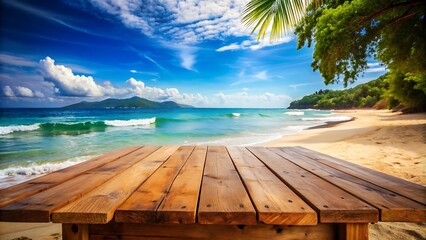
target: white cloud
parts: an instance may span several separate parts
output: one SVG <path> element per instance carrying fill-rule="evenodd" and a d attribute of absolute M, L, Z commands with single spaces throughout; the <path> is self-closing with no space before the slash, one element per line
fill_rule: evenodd
<path fill-rule="evenodd" d="M 14 89 L 16 89 L 16 94 L 17 96 L 26 97 L 33 97 L 34 95 L 31 89 L 24 87 L 18 86 Z"/>
<path fill-rule="evenodd" d="M 15 97 L 15 95 L 11 87 L 10 86 L 7 86 L 3 87 L 3 94 L 8 97 Z"/>
<path fill-rule="evenodd" d="M 22 67 L 33 67 L 37 65 L 37 63 L 24 58 L 10 55 L 6 54 L 0 54 L 0 61 L 2 64 L 9 65 L 17 66 Z"/>
<path fill-rule="evenodd" d="M 258 73 L 254 76 L 254 77 L 260 80 L 267 80 L 268 78 L 267 71 L 262 71 Z"/>
<path fill-rule="evenodd" d="M 75 64 L 64 64 L 66 67 L 71 68 L 73 72 L 76 72 L 86 74 L 93 74 L 94 72 L 94 71 L 82 66 Z"/>
<path fill-rule="evenodd" d="M 233 43 L 229 45 L 219 48 L 215 51 L 222 52 L 224 51 L 248 49 L 255 51 L 265 47 L 269 47 L 279 45 L 290 42 L 294 39 L 293 35 L 289 36 L 285 36 L 278 40 L 274 42 L 264 41 L 259 42 L 252 40 L 246 40 L 240 43 Z"/>
<path fill-rule="evenodd" d="M 266 70 L 258 72 L 253 75 L 250 76 L 252 77 L 245 76 L 245 72 L 244 70 L 237 75 L 241 78 L 243 79 L 237 81 L 230 84 L 230 86 L 234 86 L 247 83 L 251 83 L 256 82 L 269 80 L 270 78 Z"/>
<path fill-rule="evenodd" d="M 47 56 L 46 58 L 41 60 L 39 66 L 45 81 L 49 82 L 53 84 L 57 94 L 64 96 L 91 97 L 99 97 L 103 96 L 118 97 L 122 97 L 137 96 L 156 101 L 176 101 L 180 103 L 189 104 L 206 102 L 203 96 L 199 94 L 194 94 L 180 93 L 177 88 L 169 88 L 163 89 L 155 87 L 147 87 L 144 82 L 131 78 L 126 81 L 127 87 L 115 87 L 111 82 L 106 81 L 101 84 L 96 83 L 92 76 L 74 75 L 71 69 L 61 65 L 56 65 L 54 60 Z M 41 97 L 45 95 L 39 91 L 32 92 L 29 88 L 22 87 L 18 90 L 20 95 Z M 13 95 L 11 87 L 3 89 L 4 94 Z"/>
<path fill-rule="evenodd" d="M 225 51 L 234 50 L 242 49 L 242 46 L 236 43 L 232 43 L 232 44 L 225 46 L 222 47 L 216 50 L 217 52 L 221 52 Z"/>
<path fill-rule="evenodd" d="M 183 67 L 188 70 L 194 70 L 193 67 L 193 66 L 195 62 L 195 55 L 188 51 L 182 51 L 180 55 L 181 59 L 181 63 L 182 67 Z"/>
<path fill-rule="evenodd" d="M 46 97 L 45 96 L 42 92 L 38 91 L 34 91 L 34 96 L 40 98 Z"/>
<path fill-rule="evenodd" d="M 381 65 L 381 64 L 377 62 L 375 63 L 367 63 L 367 66 L 370 67 L 376 67 Z"/>
<path fill-rule="evenodd" d="M 261 108 L 282 107 L 288 106 L 292 99 L 286 95 L 277 95 L 272 93 L 266 92 L 262 94 L 255 95 L 251 95 L 248 93 L 243 91 L 243 92 L 232 93 L 230 94 L 225 94 L 222 92 L 215 94 L 209 103 L 212 107 L 224 107 L 222 106 L 231 107 L 257 107 Z"/>
<path fill-rule="evenodd" d="M 387 68 L 382 64 L 378 62 L 374 62 L 376 63 L 367 63 L 368 68 L 364 71 L 367 73 L 384 72 L 388 71 L 387 70 Z"/>
<path fill-rule="evenodd" d="M 66 67 L 62 65 L 55 65 L 55 61 L 49 57 L 45 57 L 47 58 L 40 60 L 39 67 L 43 76 L 45 81 L 52 82 L 59 91 L 60 94 L 64 96 L 102 96 L 104 95 L 101 87 L 95 83 L 94 79 L 90 76 L 80 75 L 74 75 L 71 69 Z"/>
<path fill-rule="evenodd" d="M 140 10 L 147 7 L 142 5 L 142 1 L 138 1 L 132 0 L 129 1 L 115 0 L 106 1 L 102 0 L 88 0 L 92 5 L 99 8 L 108 13 L 115 16 L 126 26 L 130 28 L 137 29 L 149 36 L 151 35 L 153 30 L 152 28 L 143 17 L 138 15 L 141 11 Z"/>
<path fill-rule="evenodd" d="M 301 83 L 297 84 L 292 84 L 288 86 L 296 90 L 297 89 L 300 87 L 306 86 L 313 85 L 313 83 Z"/>
<path fill-rule="evenodd" d="M 386 67 L 382 66 L 384 67 L 374 67 L 366 69 L 365 72 L 369 73 L 368 72 L 372 73 L 377 72 L 383 72 L 387 71 Z"/>
<path fill-rule="evenodd" d="M 150 57 L 146 55 L 143 55 L 144 57 L 145 58 L 156 65 L 156 66 L 162 70 L 165 70 L 165 68 L 161 66 L 158 62 L 154 60 Z"/>
<path fill-rule="evenodd" d="M 137 73 L 137 70 L 132 70 L 134 69 L 130 70 L 131 73 Z"/>
<path fill-rule="evenodd" d="M 18 97 L 22 97 L 33 98 L 31 97 L 43 98 L 44 96 L 44 94 L 38 90 L 34 91 L 26 87 L 20 86 L 13 87 L 15 88 L 15 90 L 14 92 L 10 86 L 6 86 L 4 87 L 3 88 L 3 94 L 8 97 L 13 98 Z"/>

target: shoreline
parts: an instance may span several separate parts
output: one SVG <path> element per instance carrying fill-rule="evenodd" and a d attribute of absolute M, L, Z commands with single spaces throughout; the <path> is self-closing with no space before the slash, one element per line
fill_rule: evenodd
<path fill-rule="evenodd" d="M 334 121 L 328 121 L 324 123 L 326 124 L 321 125 L 313 126 L 306 129 L 304 130 L 315 129 L 326 128 L 330 128 L 336 125 L 347 122 L 354 121 L 355 119 L 355 117 L 350 117 L 352 118 L 348 120 Z"/>

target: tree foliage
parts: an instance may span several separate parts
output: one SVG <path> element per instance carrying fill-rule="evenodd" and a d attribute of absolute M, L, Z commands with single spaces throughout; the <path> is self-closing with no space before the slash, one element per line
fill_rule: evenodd
<path fill-rule="evenodd" d="M 268 30 L 270 30 L 270 40 L 274 40 L 279 39 L 282 35 L 290 32 L 294 25 L 296 25 L 304 17 L 306 8 L 313 0 L 251 0 L 246 6 L 243 12 L 243 17 L 242 21 L 248 26 L 253 28 L 252 33 L 258 29 L 260 29 L 256 39 L 264 38 L 268 34 Z"/>
<path fill-rule="evenodd" d="M 362 108 L 371 108 L 377 104 L 382 99 L 387 97 L 387 92 L 390 85 L 387 80 L 387 74 L 365 84 L 361 84 L 353 88 L 342 90 L 322 90 L 318 91 L 313 94 L 304 96 L 302 99 L 291 102 L 289 109 L 305 109 L 309 108 L 326 109 L 339 109 Z"/>
<path fill-rule="evenodd" d="M 295 32 L 298 37 L 298 49 L 305 46 L 314 48 L 312 68 L 319 71 L 326 85 L 343 81 L 345 87 L 363 75 L 368 67 L 368 61 L 376 59 L 386 66 L 389 71 L 387 76 L 390 87 L 388 95 L 408 107 L 426 111 L 426 62 L 425 57 L 426 45 L 426 1 L 422 0 L 324 0 L 320 1 L 312 1 L 306 10 L 306 14 L 296 27 Z M 272 0 L 251 0 L 259 2 L 275 2 Z M 266 11 L 263 15 L 253 15 L 268 19 Z M 252 7 L 251 11 L 259 10 Z"/>
<path fill-rule="evenodd" d="M 408 1 L 401 1 L 378 0 L 374 1 L 360 0 L 347 1 L 337 0 L 326 1 L 319 7 L 310 6 L 305 17 L 295 29 L 298 36 L 298 49 L 306 45 L 310 47 L 314 39 L 315 43 L 312 66 L 314 70 L 319 70 L 326 84 L 338 82 L 342 78 L 345 85 L 354 82 L 367 68 L 367 57 L 374 57 L 386 64 L 390 70 L 397 69 L 404 72 L 413 72 L 424 71 L 425 67 L 424 55 L 425 49 L 425 1 L 418 0 Z"/>

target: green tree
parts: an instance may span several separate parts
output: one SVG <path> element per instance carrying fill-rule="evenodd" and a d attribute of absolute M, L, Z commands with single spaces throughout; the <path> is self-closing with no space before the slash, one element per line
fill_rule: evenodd
<path fill-rule="evenodd" d="M 426 109 L 426 66 L 425 55 L 426 49 L 425 45 L 426 27 L 426 1 L 422 0 L 324 0 L 322 1 L 311 1 L 306 10 L 305 15 L 297 25 L 295 31 L 298 37 L 298 48 L 305 46 L 311 47 L 315 41 L 312 66 L 314 70 L 319 70 L 326 84 L 342 81 L 345 86 L 359 78 L 368 67 L 367 60 L 371 58 L 377 59 L 387 67 L 390 73 L 387 77 L 390 87 L 390 95 L 409 107 L 421 109 Z M 264 24 L 272 22 L 263 20 L 274 11 L 260 11 L 260 7 L 256 8 L 252 7 L 245 12 L 246 16 L 251 12 L 263 12 L 259 15 L 252 14 L 251 16 L 259 16 L 258 20 Z M 251 0 L 258 2 L 282 2 L 282 0 Z M 276 31 L 275 36 L 283 31 Z M 280 13 L 274 12 L 275 16 Z"/>

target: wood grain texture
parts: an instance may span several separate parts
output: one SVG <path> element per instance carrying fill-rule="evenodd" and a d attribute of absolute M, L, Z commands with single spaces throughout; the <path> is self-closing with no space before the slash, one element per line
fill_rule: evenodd
<path fill-rule="evenodd" d="M 103 224 L 109 222 L 113 217 L 114 212 L 145 180 L 169 158 L 178 148 L 174 146 L 165 146 L 160 148 L 131 167 L 122 172 L 92 191 L 79 199 L 57 210 L 52 213 L 52 222 L 91 224 Z"/>
<path fill-rule="evenodd" d="M 83 174 L 88 171 L 101 166 L 105 164 L 115 160 L 140 148 L 136 146 L 131 146 L 109 152 L 97 157 L 79 164 L 66 168 L 62 169 L 46 175 L 3 189 L 0 189 L 0 207 L 13 203 L 38 193 L 47 189 L 51 188 L 72 178 Z"/>
<path fill-rule="evenodd" d="M 316 212 L 290 189 L 250 152 L 246 148 L 240 147 L 227 147 L 229 153 L 238 171 L 257 210 L 259 221 L 266 224 L 289 225 L 316 225 L 318 221 Z"/>
<path fill-rule="evenodd" d="M 147 179 L 115 212 L 115 222 L 153 223 L 157 222 L 156 217 L 156 213 L 157 209 L 168 192 L 174 180 L 182 167 L 193 151 L 194 147 L 188 146 L 182 146 L 173 153 L 168 160 Z"/>
<path fill-rule="evenodd" d="M 343 160 L 327 155 L 314 151 L 301 147 L 295 147 L 291 149 L 299 153 L 309 157 L 324 164 L 342 171 L 354 176 L 362 179 L 376 185 L 394 192 L 418 202 L 426 206 L 426 187 L 418 184 L 377 171 Z"/>
<path fill-rule="evenodd" d="M 3 221 L 30 222 L 51 222 L 50 216 L 53 211 L 70 203 L 78 199 L 89 192 L 108 181 L 116 175 L 126 170 L 159 148 L 157 147 L 144 147 L 125 156 L 116 160 L 86 172 L 56 186 L 19 201 L 0 208 L 0 220 Z"/>
<path fill-rule="evenodd" d="M 368 182 L 330 167 L 310 158 L 304 156 L 287 148 L 273 148 L 273 151 L 297 165 L 314 174 L 354 195 L 380 210 L 380 221 L 395 222 L 405 221 L 412 222 L 426 222 L 426 207 L 421 204 L 390 191 L 372 184 Z"/>
<path fill-rule="evenodd" d="M 102 237 L 107 237 L 106 239 L 167 239 L 180 239 L 209 239 L 232 240 L 237 240 L 241 239 L 248 240 L 257 240 L 261 239 L 278 240 L 301 240 L 299 239 L 325 240 L 336 239 L 337 235 L 337 226 L 333 224 L 321 224 L 314 226 L 291 226 L 269 225 L 260 224 L 256 225 L 239 226 L 235 225 L 185 224 L 146 224 L 124 223 L 111 223 L 104 225 L 90 225 L 90 235 L 95 239 L 102 239 Z M 125 238 L 130 235 L 137 238 Z"/>
<path fill-rule="evenodd" d="M 204 172 L 198 211 L 198 222 L 202 224 L 256 224 L 256 212 L 242 183 L 238 174 L 231 160 L 225 147 L 208 147 L 205 167 Z"/>
<path fill-rule="evenodd" d="M 369 238 L 368 228 L 368 224 L 364 223 L 355 223 L 351 224 L 339 224 L 339 230 L 338 239 L 341 240 L 368 240 Z"/>
<path fill-rule="evenodd" d="M 348 193 L 300 167 L 278 155 L 269 149 L 256 147 L 247 148 L 264 163 L 284 182 L 303 199 L 309 203 L 319 214 L 319 221 L 323 223 L 366 223 L 378 221 L 378 210 L 361 200 Z"/>
<path fill-rule="evenodd" d="M 84 224 L 62 224 L 62 239 L 67 240 L 89 240 L 89 226 Z"/>
<path fill-rule="evenodd" d="M 207 150 L 207 146 L 196 147 L 184 166 L 179 173 L 168 193 L 157 210 L 157 221 L 163 223 L 173 223 L 188 224 L 196 222 L 196 214 L 199 196 Z"/>

